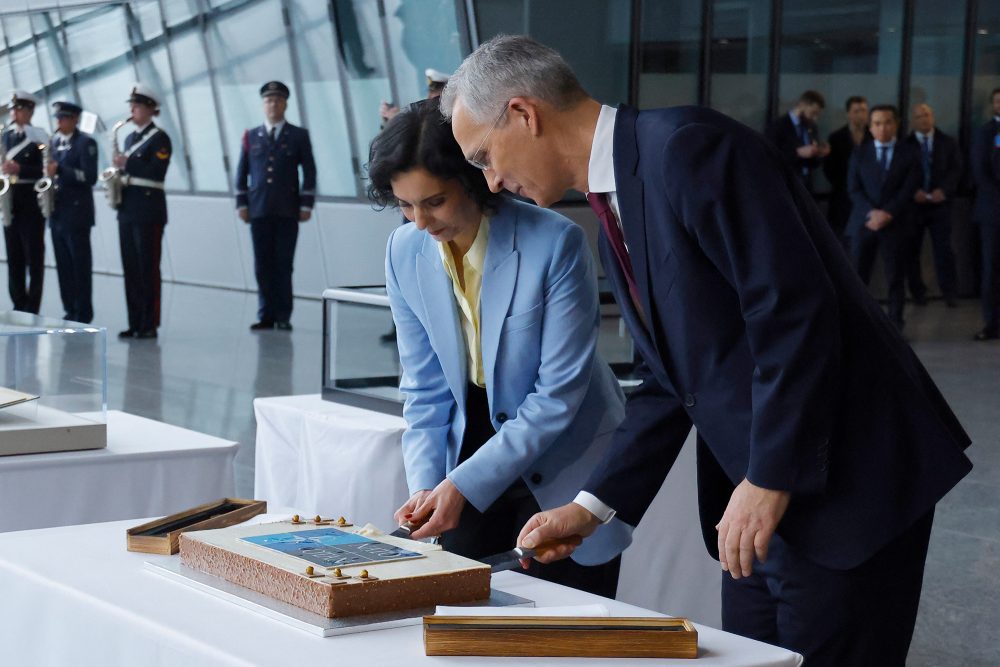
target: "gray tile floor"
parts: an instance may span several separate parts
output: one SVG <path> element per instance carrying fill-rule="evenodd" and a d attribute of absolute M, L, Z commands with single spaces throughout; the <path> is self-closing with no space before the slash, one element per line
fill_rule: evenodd
<path fill-rule="evenodd" d="M 255 427 L 252 410 L 253 397 L 319 392 L 321 381 L 321 302 L 313 300 L 296 300 L 292 332 L 249 333 L 247 326 L 255 319 L 256 297 L 250 293 L 167 283 L 163 292 L 163 324 L 158 341 L 119 342 L 113 334 L 126 325 L 121 278 L 99 275 L 95 277 L 96 323 L 109 329 L 109 406 L 236 441 L 243 445 L 237 459 L 237 492 L 245 496 L 252 495 Z M 969 338 L 979 325 L 978 302 L 968 300 L 952 311 L 937 301 L 923 308 L 907 307 L 908 337 L 975 442 L 968 452 L 977 467 L 939 506 L 928 558 L 921 609 L 908 665 L 917 666 L 1000 665 L 1000 465 L 1000 343 L 974 343 Z M 47 272 L 42 314 L 61 316 L 54 271 Z M 0 272 L 0 304 L 7 304 L 5 265 Z"/>

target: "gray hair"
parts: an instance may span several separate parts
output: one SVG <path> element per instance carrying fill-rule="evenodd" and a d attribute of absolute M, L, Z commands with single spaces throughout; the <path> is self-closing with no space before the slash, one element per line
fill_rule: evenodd
<path fill-rule="evenodd" d="M 441 111 L 447 118 L 451 117 L 456 101 L 460 98 L 472 118 L 479 123 L 491 123 L 505 103 L 517 96 L 533 97 L 548 103 L 559 110 L 567 110 L 588 96 L 570 67 L 558 52 L 524 35 L 498 35 L 479 46 L 460 66 L 449 80 L 442 94 Z"/>

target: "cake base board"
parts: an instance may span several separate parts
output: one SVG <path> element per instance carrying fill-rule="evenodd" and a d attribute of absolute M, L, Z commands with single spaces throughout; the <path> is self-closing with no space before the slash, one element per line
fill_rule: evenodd
<path fill-rule="evenodd" d="M 184 566 L 179 559 L 165 562 L 144 562 L 144 568 L 153 573 L 222 599 L 259 614 L 284 623 L 317 636 L 326 637 L 421 624 L 423 616 L 435 614 L 435 607 L 416 608 L 376 614 L 336 618 L 329 618 L 264 595 L 221 578 Z M 448 606 L 487 607 L 535 607 L 534 601 L 491 588 L 490 598 L 461 604 L 451 602 Z"/>

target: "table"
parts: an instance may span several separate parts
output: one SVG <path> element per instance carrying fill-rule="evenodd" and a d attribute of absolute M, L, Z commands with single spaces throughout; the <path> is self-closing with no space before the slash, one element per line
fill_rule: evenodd
<path fill-rule="evenodd" d="M 385 528 L 393 526 L 392 513 L 408 496 L 400 444 L 405 421 L 398 417 L 322 400 L 318 394 L 255 399 L 254 406 L 258 425 L 256 443 L 255 496 L 276 506 L 301 508 L 308 515 L 344 515 Z M 697 507 L 694 435 L 692 431 L 665 483 L 634 534 L 633 544 L 624 553 L 617 599 L 646 608 L 679 614 L 714 627 L 721 627 L 721 570 L 719 564 L 708 556 L 701 533 Z"/>
<path fill-rule="evenodd" d="M 238 447 L 236 443 L 118 411 L 107 411 L 108 446 L 104 449 L 0 457 L 0 532 L 165 515 L 235 493 L 233 462 Z"/>
<path fill-rule="evenodd" d="M 62 665 L 67 664 L 142 665 L 355 665 L 397 667 L 422 664 L 456 667 L 470 665 L 580 665 L 580 659 L 424 657 L 420 625 L 323 639 L 143 570 L 143 561 L 178 558 L 126 552 L 124 530 L 134 522 L 115 522 L 0 534 L 0 636 L 4 637 L 3 662 L 14 665 Z M 698 627 L 701 656 L 697 663 L 679 660 L 675 664 L 710 667 L 725 665 L 791 667 L 802 664 L 800 655 L 706 627 Z M 656 615 L 652 612 L 511 572 L 495 574 L 495 587 L 536 601 L 539 606 L 603 603 L 616 615 Z M 674 664 L 673 661 L 587 659 L 586 666 Z"/>

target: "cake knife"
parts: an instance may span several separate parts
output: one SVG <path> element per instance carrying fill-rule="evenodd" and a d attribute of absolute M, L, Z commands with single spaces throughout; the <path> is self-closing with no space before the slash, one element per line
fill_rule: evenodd
<path fill-rule="evenodd" d="M 514 549 L 484 558 L 476 559 L 491 567 L 491 572 L 496 572 L 518 568 L 521 560 L 533 558 L 559 546 L 566 545 L 578 546 L 582 541 L 582 537 L 578 535 L 546 542 L 534 548 L 516 547 Z"/>

